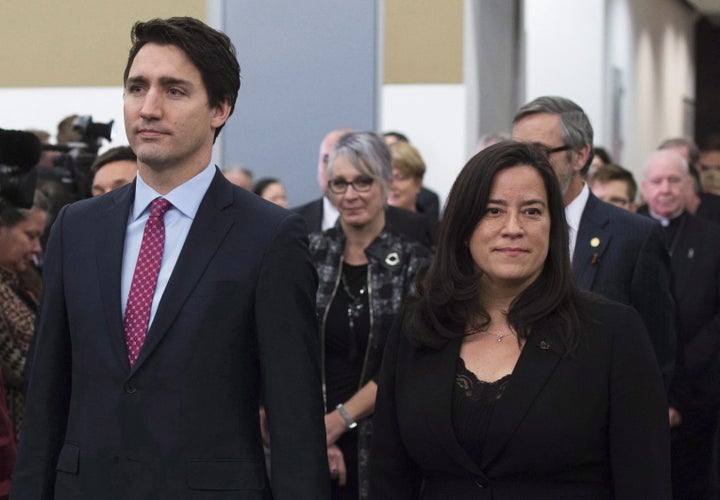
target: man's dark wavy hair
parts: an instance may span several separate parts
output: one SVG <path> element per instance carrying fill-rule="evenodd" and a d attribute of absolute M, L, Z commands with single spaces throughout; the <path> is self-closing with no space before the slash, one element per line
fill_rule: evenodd
<path fill-rule="evenodd" d="M 417 293 L 409 298 L 407 320 L 413 323 L 405 330 L 412 345 L 418 347 L 441 348 L 451 339 L 466 335 L 466 327 L 481 328 L 490 322 L 489 314 L 479 300 L 481 271 L 477 269 L 469 250 L 468 243 L 487 206 L 494 178 L 501 171 L 519 166 L 530 166 L 539 173 L 547 194 L 550 219 L 549 251 L 542 271 L 538 278 L 514 299 L 507 316 L 508 321 L 517 334 L 519 340 L 525 339 L 537 327 L 550 323 L 558 330 L 567 352 L 574 350 L 579 323 L 575 305 L 578 293 L 573 280 L 569 257 L 568 232 L 562 193 L 555 174 L 546 156 L 536 146 L 512 141 L 505 141 L 487 148 L 470 159 L 454 183 L 448 198 L 439 230 L 437 250 L 429 270 L 419 284 Z"/>
<path fill-rule="evenodd" d="M 174 17 L 166 19 L 153 19 L 148 22 L 136 22 L 131 31 L 132 44 L 122 82 L 127 83 L 130 68 L 138 52 L 146 43 L 155 43 L 161 45 L 172 45 L 181 49 L 199 70 L 208 95 L 209 107 L 215 107 L 226 101 L 230 104 L 230 116 L 234 109 L 240 85 L 240 67 L 237 60 L 235 48 L 228 36 L 196 19 L 188 17 Z M 215 130 L 215 138 L 217 137 L 224 125 Z"/>

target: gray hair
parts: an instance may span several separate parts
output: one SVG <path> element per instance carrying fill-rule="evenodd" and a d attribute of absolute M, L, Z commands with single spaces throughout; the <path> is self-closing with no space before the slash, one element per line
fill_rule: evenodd
<path fill-rule="evenodd" d="M 380 183 L 383 199 L 387 199 L 392 175 L 392 156 L 383 138 L 374 132 L 366 131 L 348 132 L 340 138 L 330 154 L 327 168 L 328 178 L 332 178 L 332 166 L 336 158 L 342 157 L 347 160 L 360 172 L 374 179 Z"/>
<path fill-rule="evenodd" d="M 677 137 L 675 138 L 670 138 L 665 140 L 658 146 L 657 150 L 662 150 L 674 148 L 681 146 L 687 148 L 689 157 L 689 162 L 694 165 L 699 161 L 700 153 L 698 146 L 693 140 L 683 137 Z"/>
<path fill-rule="evenodd" d="M 648 170 L 653 161 L 658 158 L 665 158 L 674 162 L 681 168 L 683 175 L 688 176 L 690 173 L 689 165 L 684 157 L 675 151 L 668 149 L 661 149 L 652 153 L 646 160 L 643 167 L 643 180 L 647 179 Z"/>
<path fill-rule="evenodd" d="M 593 129 L 587 116 L 581 107 L 569 99 L 557 96 L 543 96 L 537 98 L 521 107 L 513 119 L 513 125 L 528 116 L 540 113 L 559 114 L 561 123 L 561 136 L 564 143 L 571 148 L 567 154 L 570 162 L 576 151 L 586 146 L 590 147 L 588 159 L 581 171 L 584 176 L 587 172 L 593 157 Z"/>

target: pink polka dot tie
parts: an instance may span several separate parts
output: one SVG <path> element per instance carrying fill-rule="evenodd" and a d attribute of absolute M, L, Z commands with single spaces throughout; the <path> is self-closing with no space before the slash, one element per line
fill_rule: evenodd
<path fill-rule="evenodd" d="M 142 241 L 129 293 L 124 320 L 124 327 L 130 365 L 133 366 L 139 354 L 145 339 L 163 251 L 165 238 L 164 214 L 171 207 L 171 203 L 165 199 L 159 197 L 151 202 L 151 213 L 145 224 Z"/>

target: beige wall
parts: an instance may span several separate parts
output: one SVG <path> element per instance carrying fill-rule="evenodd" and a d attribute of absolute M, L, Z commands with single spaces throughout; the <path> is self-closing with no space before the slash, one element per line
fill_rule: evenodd
<path fill-rule="evenodd" d="M 2 54 L 0 58 L 0 87 L 27 87 L 102 86 L 121 85 L 121 73 L 126 61 L 130 43 L 129 32 L 134 22 L 155 17 L 186 16 L 206 19 L 206 0 L 124 0 L 120 2 L 89 2 L 85 0 L 66 0 L 62 2 L 35 0 L 4 0 L 2 4 L 2 12 L 0 16 L 0 32 L 2 36 Z"/>
<path fill-rule="evenodd" d="M 463 0 L 385 0 L 384 55 L 384 66 L 385 84 L 452 84 L 463 83 Z"/>

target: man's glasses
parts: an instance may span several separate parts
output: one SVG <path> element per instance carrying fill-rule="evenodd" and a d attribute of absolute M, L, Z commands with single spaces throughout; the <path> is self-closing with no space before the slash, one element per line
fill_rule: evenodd
<path fill-rule="evenodd" d="M 348 186 L 352 186 L 356 192 L 365 192 L 369 191 L 374 182 L 374 179 L 370 177 L 361 176 L 352 181 L 349 182 L 342 178 L 330 179 L 328 182 L 328 186 L 331 192 L 335 194 L 344 194 L 347 190 Z"/>

